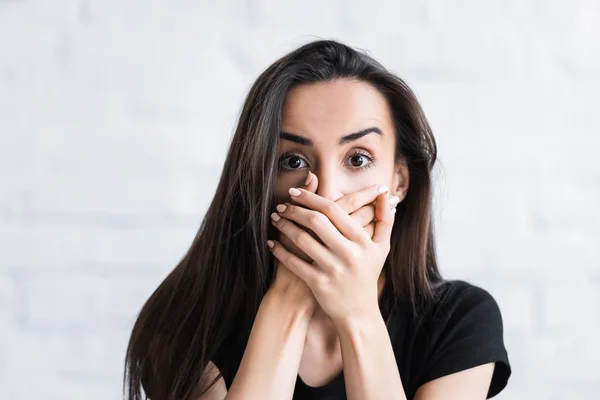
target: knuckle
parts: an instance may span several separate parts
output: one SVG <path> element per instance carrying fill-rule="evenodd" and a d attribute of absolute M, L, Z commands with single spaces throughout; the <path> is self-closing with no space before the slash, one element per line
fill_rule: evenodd
<path fill-rule="evenodd" d="M 341 252 L 340 256 L 343 260 L 348 261 L 355 259 L 356 255 L 355 251 L 352 249 L 348 248 L 344 248 Z"/>
<path fill-rule="evenodd" d="M 373 218 L 368 214 L 367 210 L 361 209 L 360 210 L 355 212 L 352 216 L 359 222 L 361 226 L 365 226 L 369 224 Z"/>
<path fill-rule="evenodd" d="M 331 271 L 337 271 L 339 267 L 338 266 L 336 262 L 332 260 L 327 260 L 322 264 L 325 269 Z"/>
<path fill-rule="evenodd" d="M 288 216 L 295 216 L 297 213 L 297 206 L 289 204 L 288 206 L 286 203 L 286 208 L 283 214 L 287 215 Z"/>
<path fill-rule="evenodd" d="M 329 278 L 326 276 L 322 274 L 319 275 L 314 278 L 314 284 L 317 289 L 321 291 L 326 290 L 329 282 Z"/>
<path fill-rule="evenodd" d="M 289 268 L 294 269 L 295 269 L 299 267 L 298 262 L 298 260 L 290 254 L 287 258 L 285 263 Z"/>
<path fill-rule="evenodd" d="M 305 247 L 309 245 L 311 241 L 312 237 L 305 231 L 301 231 L 296 234 L 295 241 L 299 248 L 300 247 Z"/>
<path fill-rule="evenodd" d="M 344 211 L 346 213 L 350 213 L 354 210 L 352 210 L 352 205 L 350 204 L 349 199 L 345 196 L 340 199 L 339 199 L 335 202 L 339 208 L 340 209 Z"/>
<path fill-rule="evenodd" d="M 275 255 L 279 258 L 281 259 L 282 258 L 286 255 L 287 251 L 284 246 L 279 243 L 275 243 L 275 245 L 272 250 Z"/>
<path fill-rule="evenodd" d="M 311 226 L 322 226 L 327 218 L 326 216 L 320 213 L 316 212 L 311 212 L 308 218 L 308 221 Z"/>
<path fill-rule="evenodd" d="M 289 221 L 285 218 L 281 218 L 280 220 L 276 222 L 279 226 L 280 229 L 284 229 L 288 227 L 288 223 Z"/>
<path fill-rule="evenodd" d="M 353 251 L 353 256 L 355 257 L 359 257 L 361 252 L 365 250 L 363 249 L 368 249 L 369 244 L 370 246 L 372 236 L 368 234 L 365 232 L 364 234 L 360 234 L 356 242 L 355 241 L 357 249 L 352 249 Z"/>
<path fill-rule="evenodd" d="M 356 210 L 360 208 L 361 207 L 360 200 L 357 196 L 352 196 L 350 199 L 350 206 L 352 210 Z"/>
<path fill-rule="evenodd" d="M 329 202 L 324 208 L 324 213 L 329 216 L 335 215 L 337 213 L 339 209 L 339 205 L 335 202 Z"/>
<path fill-rule="evenodd" d="M 330 273 L 331 279 L 335 281 L 340 279 L 338 278 L 340 278 L 342 274 L 342 270 L 338 267 L 336 266 L 332 266 L 330 269 Z"/>

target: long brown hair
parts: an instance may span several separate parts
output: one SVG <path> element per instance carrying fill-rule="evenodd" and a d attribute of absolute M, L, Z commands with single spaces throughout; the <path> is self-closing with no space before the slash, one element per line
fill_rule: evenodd
<path fill-rule="evenodd" d="M 398 205 L 386 270 L 387 281 L 392 283 L 394 295 L 414 304 L 417 298 L 431 298 L 435 283 L 441 280 L 436 260 L 431 210 L 432 197 L 431 171 L 436 160 L 436 144 L 423 112 L 413 92 L 403 81 L 365 53 L 332 40 L 319 40 L 304 45 L 276 61 L 258 77 L 246 98 L 213 200 L 187 253 L 144 304 L 134 326 L 125 358 L 124 393 L 128 400 L 142 400 L 141 388 L 153 400 L 177 400 L 189 398 L 208 363 L 221 345 L 245 347 L 258 307 L 272 280 L 274 268 L 273 258 L 265 245 L 267 239 L 274 237 L 269 215 L 274 207 L 274 188 L 279 166 L 278 154 L 282 107 L 287 92 L 297 85 L 343 78 L 360 80 L 371 84 L 385 96 L 390 106 L 396 130 L 396 159 L 403 159 L 407 164 L 410 176 L 410 186 L 403 202 Z M 232 368 L 236 361 L 233 350 L 225 368 Z M 218 378 L 201 383 L 206 391 Z"/>

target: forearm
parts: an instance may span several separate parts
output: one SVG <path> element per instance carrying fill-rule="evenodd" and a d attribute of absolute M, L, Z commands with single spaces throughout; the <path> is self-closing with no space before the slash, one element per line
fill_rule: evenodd
<path fill-rule="evenodd" d="M 238 371 L 227 395 L 226 400 L 251 399 L 269 400 L 292 399 L 301 357 L 311 316 L 310 311 L 298 306 L 289 298 L 269 292 L 262 301 L 256 316 L 246 348 Z"/>
<path fill-rule="evenodd" d="M 348 400 L 362 399 L 371 400 L 406 399 L 402 385 L 390 338 L 381 314 L 378 309 L 373 315 L 359 319 L 350 319 L 336 323 L 342 351 L 344 374 Z"/>

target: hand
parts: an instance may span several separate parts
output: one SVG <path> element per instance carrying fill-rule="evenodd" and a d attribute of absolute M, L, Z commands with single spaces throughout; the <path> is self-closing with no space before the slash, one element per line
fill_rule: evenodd
<path fill-rule="evenodd" d="M 372 238 L 374 231 L 376 219 L 375 214 L 375 202 L 376 198 L 379 193 L 372 189 L 378 185 L 373 185 L 356 192 L 344 195 L 335 202 L 360 225 L 364 228 L 368 235 Z M 306 253 L 299 248 L 284 234 L 280 232 L 280 243 L 289 251 L 293 253 L 308 263 L 314 262 Z M 315 194 L 318 186 L 318 177 L 309 171 L 309 184 L 304 187 L 307 190 Z M 395 208 L 400 199 L 394 195 L 390 200 L 389 206 L 395 213 Z M 317 240 L 322 243 L 316 234 L 311 229 L 304 229 Z M 286 201 L 285 206 L 292 204 Z"/>
<path fill-rule="evenodd" d="M 312 292 L 305 282 L 290 270 L 283 265 L 281 261 L 275 258 L 275 276 L 269 291 L 283 294 L 286 298 L 290 298 L 293 303 L 303 307 L 312 315 L 317 305 L 316 300 Z M 302 250 L 295 246 L 289 238 L 283 234 L 280 234 L 280 246 L 284 245 L 288 250 L 289 254 L 296 256 L 308 263 L 312 263 L 312 259 L 305 254 Z M 314 179 L 305 184 L 304 189 L 312 193 L 316 192 L 318 182 Z"/>
<path fill-rule="evenodd" d="M 353 317 L 362 317 L 378 310 L 378 300 L 377 281 L 390 247 L 390 238 L 395 214 L 389 209 L 387 192 L 379 193 L 372 186 L 371 195 L 376 197 L 375 215 L 376 220 L 372 239 L 360 224 L 356 221 L 337 203 L 302 189 L 296 189 L 301 194 L 293 197 L 294 201 L 302 206 L 291 204 L 278 214 L 283 218 L 273 223 L 275 227 L 313 260 L 312 265 L 276 243 L 273 252 L 276 258 L 305 282 L 313 293 L 318 303 L 334 323 Z M 306 230 L 313 230 L 320 240 L 315 239 Z"/>
<path fill-rule="evenodd" d="M 375 217 L 375 202 L 378 192 L 375 192 L 371 186 L 360 191 L 346 195 L 335 202 L 360 225 L 365 229 L 370 238 L 373 236 L 376 218 Z M 306 306 L 313 311 L 317 304 L 316 300 L 312 292 L 305 282 L 292 272 L 276 257 L 275 273 L 275 277 L 270 290 L 275 290 L 290 296 L 294 296 L 297 302 Z M 285 257 L 288 252 L 290 256 L 294 255 L 311 265 L 314 261 L 286 235 L 280 232 L 279 243 L 276 242 L 274 252 L 279 254 L 285 252 L 280 257 Z M 304 185 L 304 189 L 310 192 L 315 193 L 318 187 L 318 180 L 317 176 L 309 172 L 309 183 Z M 396 202 L 392 201 L 389 206 L 395 211 Z M 310 235 L 319 240 L 317 235 L 308 229 Z M 287 206 L 291 203 L 285 203 Z"/>

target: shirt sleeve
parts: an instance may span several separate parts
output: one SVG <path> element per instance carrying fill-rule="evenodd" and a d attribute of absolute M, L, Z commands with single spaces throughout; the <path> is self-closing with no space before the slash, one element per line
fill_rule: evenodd
<path fill-rule="evenodd" d="M 227 390 L 229 390 L 232 384 L 240 365 L 242 359 L 246 344 L 239 335 L 228 335 L 218 347 L 214 355 L 210 359 L 217 367 L 225 382 Z M 239 328 L 234 328 L 234 332 L 238 332 Z"/>
<path fill-rule="evenodd" d="M 500 310 L 494 298 L 486 291 L 480 288 L 461 281 L 455 281 L 450 283 L 444 291 L 432 317 L 432 324 L 431 335 L 429 339 L 429 353 L 419 386 L 425 383 L 444 376 L 491 362 L 495 362 L 495 367 L 487 398 L 491 398 L 503 390 L 506 385 L 511 373 L 511 369 L 503 339 L 503 324 Z"/>
<path fill-rule="evenodd" d="M 227 356 L 224 351 L 224 347 L 222 344 L 217 351 L 211 359 L 211 360 L 219 370 L 219 371 L 225 382 L 226 388 L 228 391 L 232 383 L 233 378 L 230 374 L 230 368 L 228 368 L 227 360 Z"/>

